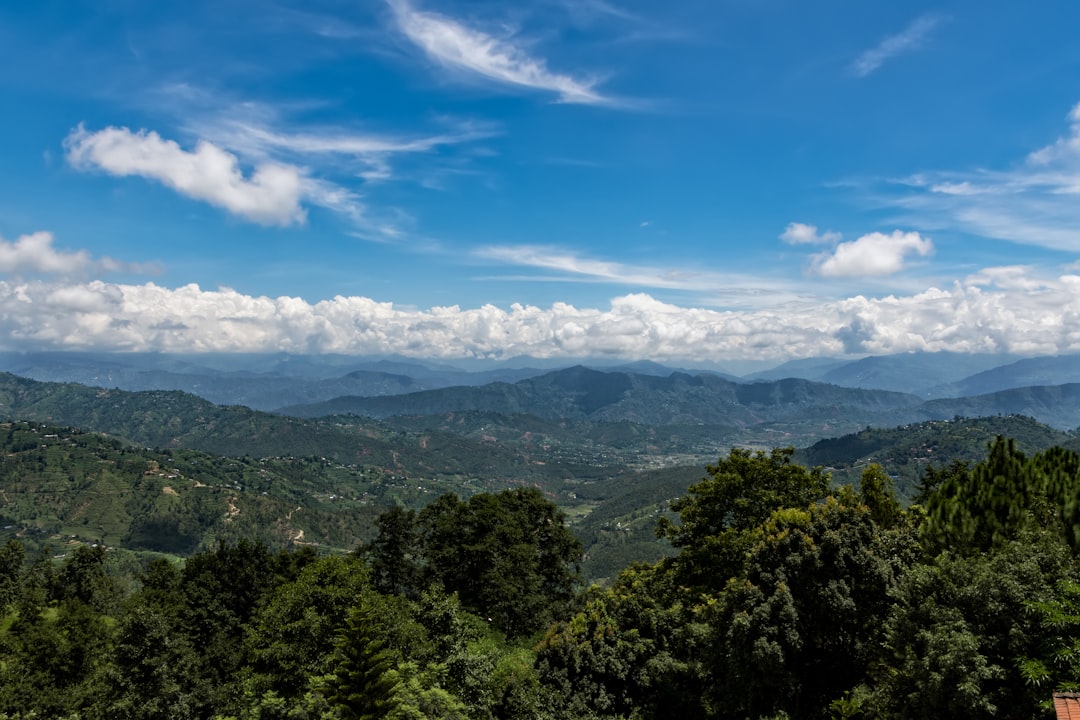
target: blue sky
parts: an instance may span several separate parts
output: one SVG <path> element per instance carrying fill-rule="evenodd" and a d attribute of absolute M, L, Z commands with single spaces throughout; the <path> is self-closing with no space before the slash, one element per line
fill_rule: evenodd
<path fill-rule="evenodd" d="M 729 361 L 930 350 L 1048 354 L 1080 351 L 1080 50 L 1074 38 L 1080 12 L 1075 3 L 822 1 L 456 0 L 85 2 L 48 1 L 0 5 L 0 324 L 6 349 L 220 350 L 407 354 L 422 357 L 611 357 Z"/>

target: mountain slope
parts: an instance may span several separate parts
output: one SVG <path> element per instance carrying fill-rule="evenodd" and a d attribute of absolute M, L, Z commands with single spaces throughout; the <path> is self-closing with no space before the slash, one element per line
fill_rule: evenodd
<path fill-rule="evenodd" d="M 1056 445 L 1069 446 L 1079 439 L 1075 433 L 1061 431 L 1028 417 L 1016 416 L 995 416 L 969 419 L 932 420 L 890 428 L 869 428 L 846 436 L 824 439 L 796 452 L 795 461 L 808 466 L 824 466 L 831 471 L 834 483 L 856 485 L 863 468 L 871 463 L 881 464 L 893 475 L 900 496 L 909 497 L 928 466 L 942 467 L 956 460 L 973 463 L 986 458 L 989 444 L 999 435 L 1014 439 L 1022 452 L 1033 453 Z"/>
<path fill-rule="evenodd" d="M 199 363 L 185 357 L 147 353 L 116 354 L 98 353 L 0 353 L 0 369 L 20 376 L 47 382 L 73 382 L 90 386 L 133 391 L 154 390 L 177 390 L 191 393 L 217 404 L 245 406 L 268 411 L 286 405 L 320 402 L 344 395 L 370 396 L 387 395 L 460 385 L 480 385 L 496 381 L 515 381 L 538 374 L 540 370 L 503 368 L 478 372 L 468 372 L 455 368 L 387 360 L 344 359 L 339 357 L 315 358 L 303 356 L 245 356 L 240 359 L 224 359 L 211 355 Z"/>
<path fill-rule="evenodd" d="M 831 369 L 821 376 L 821 381 L 848 387 L 889 390 L 913 393 L 925 398 L 930 397 L 934 388 L 960 380 L 970 375 L 1011 361 L 1015 356 L 956 353 L 933 353 L 917 352 L 883 356 L 872 356 Z"/>
<path fill-rule="evenodd" d="M 733 382 L 709 374 L 693 375 L 678 373 L 663 377 L 616 372 L 603 372 L 578 366 L 509 384 L 498 383 L 476 388 L 449 388 L 385 398 L 346 397 L 319 404 L 282 408 L 281 412 L 301 417 L 352 414 L 380 417 L 480 411 L 535 415 L 542 418 L 584 419 L 594 421 L 627 421 L 648 425 L 707 424 L 745 427 L 764 422 L 802 422 L 819 420 L 823 417 L 840 417 L 846 423 L 862 424 L 918 405 L 918 397 L 901 393 L 853 389 L 795 379 L 747 384 Z"/>
<path fill-rule="evenodd" d="M 980 395 L 1010 389 L 1033 386 L 1044 386 L 1080 383 L 1080 355 L 1065 355 L 1028 358 L 980 372 L 940 388 L 935 391 L 938 396 L 954 396 L 958 397 Z"/>
<path fill-rule="evenodd" d="M 1080 383 L 1018 388 L 971 397 L 937 399 L 926 402 L 916 410 L 921 419 L 947 419 L 955 416 L 978 417 L 993 415 L 1022 415 L 1031 417 L 1058 429 L 1072 429 L 1080 426 Z"/>
<path fill-rule="evenodd" d="M 328 457 L 340 462 L 384 468 L 421 476 L 448 474 L 518 481 L 555 482 L 558 478 L 603 473 L 605 469 L 591 464 L 546 464 L 497 443 L 481 442 L 442 431 L 409 434 L 371 422 L 329 423 L 280 416 L 236 406 L 222 407 L 185 393 L 160 391 L 132 392 L 91 388 L 75 384 L 43 383 L 0 373 L 0 420 L 30 420 L 107 433 L 145 447 L 191 448 L 222 455 L 264 457 Z"/>

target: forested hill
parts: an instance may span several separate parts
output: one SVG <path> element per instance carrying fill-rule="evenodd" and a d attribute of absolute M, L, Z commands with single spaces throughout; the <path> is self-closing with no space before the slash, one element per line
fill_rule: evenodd
<path fill-rule="evenodd" d="M 18 537 L 31 548 L 50 542 L 57 552 L 86 543 L 180 555 L 215 546 L 216 542 L 259 541 L 270 547 L 292 547 L 294 543 L 348 551 L 373 534 L 375 517 L 387 506 L 401 501 L 419 504 L 414 481 L 370 468 L 349 467 L 315 458 L 227 458 L 190 450 L 152 450 L 130 446 L 106 435 L 24 422 L 0 424 L 0 538 Z M 428 492 L 439 492 L 439 485 L 428 482 Z"/>
<path fill-rule="evenodd" d="M 280 416 L 237 406 L 220 407 L 188 394 L 176 391 L 131 392 L 87 387 L 75 384 L 43 383 L 0 373 L 0 420 L 29 420 L 107 433 L 140 446 L 159 448 L 191 448 L 226 456 L 277 457 L 325 457 L 344 463 L 378 467 L 415 475 L 457 474 L 476 477 L 545 481 L 554 476 L 572 477 L 579 472 L 596 472 L 585 465 L 536 463 L 530 456 L 495 443 L 483 442 L 445 432 L 405 433 L 373 422 L 329 423 Z"/>
<path fill-rule="evenodd" d="M 1014 414 L 1031 416 L 1046 424 L 1063 429 L 1072 429 L 1080 426 L 1080 382 L 1060 385 L 1014 388 L 970 397 L 930 400 L 919 408 L 919 414 L 925 418 L 939 418 L 957 415 L 972 417 L 1000 414 Z"/>
<path fill-rule="evenodd" d="M 893 476 L 898 493 L 904 498 L 911 498 L 928 467 L 944 467 L 958 461 L 973 464 L 986 458 L 989 447 L 998 436 L 1013 438 L 1019 450 L 1031 454 L 1056 446 L 1080 450 L 1080 436 L 1074 431 L 1058 430 L 1026 416 L 1010 415 L 926 421 L 888 428 L 867 428 L 859 432 L 835 438 L 824 439 L 796 452 L 795 457 L 798 462 L 811 467 L 821 466 L 831 473 L 834 485 L 856 484 L 863 469 L 874 463 L 881 465 Z"/>
<path fill-rule="evenodd" d="M 323 403 L 285 408 L 281 412 L 302 417 L 353 414 L 375 417 L 436 414 L 454 411 L 488 411 L 531 414 L 544 418 L 586 419 L 604 421 L 624 420 L 649 425 L 692 423 L 747 426 L 764 422 L 799 422 L 812 419 L 833 418 L 856 424 L 893 417 L 895 412 L 910 409 L 922 401 L 912 395 L 887 391 L 853 389 L 798 379 L 751 383 L 738 383 L 708 374 L 674 373 L 665 377 L 618 372 L 603 372 L 579 366 L 508 384 L 494 383 L 479 387 L 456 387 L 388 397 L 345 397 Z"/>
<path fill-rule="evenodd" d="M 451 412 L 525 413 L 544 418 L 564 418 L 597 421 L 628 421 L 646 425 L 697 424 L 744 429 L 771 424 L 801 441 L 871 426 L 878 427 L 959 416 L 1026 415 L 1063 430 L 1080 426 L 1080 384 L 1015 388 L 977 396 L 924 401 L 911 394 L 843 387 L 809 380 L 793 379 L 740 383 L 705 374 L 674 373 L 666 377 L 599 371 L 578 366 L 509 384 L 495 383 L 479 387 L 457 387 L 380 397 L 343 397 L 327 402 L 281 408 L 281 412 L 301 418 L 348 414 L 383 418 L 401 415 L 433 415 Z"/>

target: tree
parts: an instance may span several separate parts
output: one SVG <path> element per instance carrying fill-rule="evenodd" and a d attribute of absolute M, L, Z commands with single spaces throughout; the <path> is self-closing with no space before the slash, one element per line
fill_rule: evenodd
<path fill-rule="evenodd" d="M 578 576 L 582 545 L 565 526 L 563 514 L 537 490 L 529 488 L 474 496 L 465 504 L 452 495 L 445 495 L 421 511 L 419 518 L 422 548 L 427 578 L 458 594 L 464 608 L 485 618 L 512 637 L 527 635 L 543 629 L 568 608 Z"/>
<path fill-rule="evenodd" d="M 100 611 L 107 609 L 115 600 L 116 592 L 111 579 L 107 576 L 104 568 L 105 550 L 103 546 L 90 547 L 85 545 L 79 545 L 68 557 L 56 580 L 55 593 L 58 600 L 72 600 L 91 605 Z"/>
<path fill-rule="evenodd" d="M 859 490 L 859 498 L 870 510 L 873 521 L 881 528 L 893 527 L 901 520 L 901 507 L 896 495 L 892 479 L 879 464 L 872 464 L 865 468 L 860 477 Z"/>
<path fill-rule="evenodd" d="M 779 509 L 753 534 L 757 537 L 745 561 L 745 572 L 703 609 L 702 616 L 712 628 L 712 675 L 708 697 L 713 707 L 728 715 L 758 717 L 783 712 L 793 718 L 821 717 L 831 703 L 866 678 L 868 667 L 878 652 L 882 626 L 890 606 L 889 594 L 899 576 L 918 556 L 917 537 L 913 527 L 884 528 L 876 523 L 873 510 L 846 488 L 836 495 L 802 509 Z"/>
<path fill-rule="evenodd" d="M 107 657 L 112 634 L 108 622 L 88 604 L 75 600 L 68 600 L 59 604 L 46 615 L 23 605 L 4 638 L 8 648 L 0 668 L 0 713 L 25 713 L 29 716 L 64 717 L 92 705 L 93 687 L 100 663 Z"/>
<path fill-rule="evenodd" d="M 297 579 L 278 588 L 266 604 L 259 609 L 249 625 L 245 641 L 246 652 L 249 669 L 245 684 L 248 693 L 258 698 L 271 691 L 284 702 L 291 703 L 302 697 L 313 678 L 332 672 L 335 643 L 353 607 L 364 592 L 368 591 L 368 574 L 364 565 L 356 558 L 329 556 L 306 566 Z"/>
<path fill-rule="evenodd" d="M 6 613 L 8 606 L 13 604 L 18 597 L 22 581 L 23 567 L 25 560 L 25 549 L 19 541 L 13 539 L 6 542 L 0 549 L 0 618 Z"/>
<path fill-rule="evenodd" d="M 1020 670 L 1028 685 L 1035 688 L 1059 691 L 1080 691 L 1080 583 L 1067 580 L 1057 582 L 1053 596 L 1048 600 L 1027 602 L 1027 609 L 1037 620 L 1041 637 L 1036 651 L 1020 660 Z"/>
<path fill-rule="evenodd" d="M 876 671 L 871 703 L 877 715 L 901 720 L 934 717 L 967 718 L 1040 716 L 1039 707 L 1052 688 L 1032 682 L 1031 668 L 1025 668 L 1023 658 L 1046 657 L 1047 641 L 1059 632 L 1044 625 L 1041 616 L 1028 610 L 1055 601 L 1054 583 L 1076 572 L 1075 562 L 1061 538 L 1040 530 L 1021 531 L 1016 539 L 998 544 L 992 551 L 977 553 L 943 553 L 927 564 L 917 564 L 903 576 L 893 594 L 893 608 L 884 624 L 883 647 L 888 649 Z"/>
<path fill-rule="evenodd" d="M 688 720 L 704 717 L 702 672 L 698 658 L 706 629 L 680 601 L 680 594 L 672 584 L 672 575 L 660 566 L 635 566 L 624 570 L 610 589 L 593 591 L 582 609 L 570 619 L 551 626 L 538 648 L 537 666 L 541 682 L 552 688 L 559 717 L 619 718 L 640 715 L 644 717 L 678 717 Z"/>
<path fill-rule="evenodd" d="M 933 549 L 975 553 L 987 551 L 1016 539 L 1021 533 L 1034 529 L 1048 529 L 1063 539 L 1075 552 L 1080 551 L 1080 454 L 1060 448 L 1053 448 L 1029 458 L 1017 450 L 1014 441 L 1000 437 L 991 445 L 988 458 L 968 472 L 952 473 L 927 500 L 926 542 Z"/>
<path fill-rule="evenodd" d="M 376 520 L 378 536 L 363 550 L 371 566 L 373 586 L 380 592 L 386 594 L 401 594 L 414 599 L 420 592 L 420 541 L 416 512 L 396 506 L 381 514 Z"/>
<path fill-rule="evenodd" d="M 196 658 L 185 637 L 170 624 L 169 618 L 147 603 L 136 600 L 129 608 L 118 627 L 112 665 L 105 674 L 105 688 L 97 717 L 119 720 L 152 720 L 158 718 L 173 720 L 195 719 L 206 714 L 208 698 L 200 696 L 196 683 Z"/>
<path fill-rule="evenodd" d="M 826 495 L 830 478 L 819 468 L 809 469 L 792 463 L 793 448 L 774 449 L 769 453 L 733 448 L 727 457 L 708 467 L 706 477 L 688 489 L 687 494 L 670 505 L 678 514 L 681 522 L 677 525 L 662 517 L 656 532 L 681 551 L 673 563 L 683 584 L 703 590 L 720 590 L 728 579 L 740 574 L 751 539 L 750 531 L 762 524 L 777 509 L 789 507 L 802 508 Z"/>
<path fill-rule="evenodd" d="M 400 677 L 392 668 L 390 657 L 373 631 L 374 619 L 371 609 L 362 602 L 350 612 L 347 622 L 336 643 L 335 667 L 328 686 L 327 699 L 343 720 L 380 720 L 388 717 L 399 705 Z"/>
<path fill-rule="evenodd" d="M 274 558 L 263 544 L 245 541 L 233 545 L 220 544 L 214 551 L 201 553 L 188 559 L 181 574 L 181 590 L 183 599 L 179 628 L 185 633 L 199 660 L 197 675 L 202 687 L 212 696 L 211 703 L 219 713 L 232 708 L 239 702 L 239 688 L 236 683 L 236 674 L 243 662 L 244 627 L 251 619 L 261 601 L 277 580 Z"/>

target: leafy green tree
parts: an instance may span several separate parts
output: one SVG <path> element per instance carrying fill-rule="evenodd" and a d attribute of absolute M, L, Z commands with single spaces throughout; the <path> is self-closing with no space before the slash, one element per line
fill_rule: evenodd
<path fill-rule="evenodd" d="M 859 487 L 859 498 L 870 510 L 873 522 L 881 528 L 889 528 L 894 526 L 901 520 L 901 506 L 897 498 L 892 479 L 879 464 L 871 464 L 861 473 Z"/>
<path fill-rule="evenodd" d="M 237 672 L 242 667 L 245 628 L 268 592 L 274 587 L 278 579 L 275 558 L 262 543 L 242 541 L 234 545 L 220 544 L 214 551 L 201 553 L 188 559 L 181 574 L 181 591 L 183 599 L 179 627 L 187 637 L 198 658 L 197 675 L 203 691 L 211 696 L 211 703 L 217 712 L 234 711 L 241 703 Z"/>
<path fill-rule="evenodd" d="M 18 597 L 22 583 L 23 567 L 25 560 L 25 547 L 18 541 L 13 539 L 6 542 L 0 549 L 0 617 L 6 614 L 8 607 L 14 603 Z"/>
<path fill-rule="evenodd" d="M 8 652 L 0 665 L 0 711 L 15 714 L 23 713 L 29 716 L 62 717 L 78 712 L 93 704 L 95 693 L 95 681 L 100 665 L 109 653 L 111 634 L 107 620 L 87 604 L 73 600 L 63 602 L 47 613 L 27 612 L 23 606 L 7 633 Z"/>
<path fill-rule="evenodd" d="M 739 574 L 752 539 L 749 531 L 764 523 L 776 509 L 788 507 L 802 508 L 827 495 L 829 478 L 820 468 L 809 469 L 792 463 L 793 448 L 775 449 L 769 453 L 733 448 L 727 457 L 707 468 L 707 477 L 690 487 L 685 496 L 673 502 L 671 508 L 679 514 L 679 525 L 663 517 L 658 524 L 657 535 L 668 539 L 680 552 L 673 563 L 681 582 L 702 590 L 721 590 L 728 579 Z"/>
<path fill-rule="evenodd" d="M 209 699 L 197 684 L 197 664 L 195 655 L 185 636 L 172 626 L 170 618 L 146 602 L 140 601 L 132 604 L 118 625 L 111 666 L 107 668 L 103 678 L 104 691 L 99 699 L 97 711 L 91 717 L 120 720 L 187 720 L 205 716 L 209 711 Z"/>
<path fill-rule="evenodd" d="M 171 618 L 179 618 L 185 599 L 182 587 L 182 576 L 180 566 L 164 558 L 153 558 L 147 562 L 144 569 L 136 575 L 142 586 L 138 596 L 139 602 Z"/>
<path fill-rule="evenodd" d="M 608 718 L 629 717 L 637 713 L 644 717 L 679 717 L 688 720 L 704 717 L 702 667 L 698 661 L 706 636 L 706 628 L 694 618 L 691 609 L 683 606 L 670 574 L 660 566 L 634 566 L 624 571 L 610 589 L 593 591 L 582 609 L 569 620 L 552 625 L 538 648 L 537 665 L 540 681 L 552 689 L 557 717 L 589 717 Z"/>
<path fill-rule="evenodd" d="M 890 530 L 875 523 L 875 513 L 848 489 L 804 509 L 779 509 L 755 532 L 756 540 L 745 561 L 745 572 L 704 608 L 702 615 L 713 629 L 712 674 L 708 699 L 724 715 L 758 717 L 783 712 L 793 718 L 822 717 L 831 703 L 866 678 L 868 665 L 876 656 L 881 639 L 881 628 L 890 606 L 889 594 L 901 573 L 919 556 L 917 537 L 912 527 Z"/>
<path fill-rule="evenodd" d="M 395 720 L 471 720 L 474 716 L 469 714 L 469 708 L 461 700 L 438 684 L 438 676 L 421 668 L 414 662 L 404 662 L 398 665 L 397 671 L 401 677 L 401 682 L 398 688 L 398 696 L 400 703 L 395 709 L 392 716 Z"/>
<path fill-rule="evenodd" d="M 451 495 L 443 496 L 420 512 L 419 520 L 425 565 L 429 581 L 437 582 L 448 591 L 457 593 L 466 609 L 488 619 L 492 624 L 514 638 L 542 630 L 569 607 L 579 574 L 581 544 L 565 526 L 563 514 L 535 488 L 474 495 L 466 504 Z"/>
<path fill-rule="evenodd" d="M 935 717 L 968 718 L 1003 717 L 1037 717 L 1050 689 L 1032 682 L 1031 667 L 1025 668 L 1023 658 L 1041 657 L 1055 631 L 1042 625 L 1040 617 L 1027 609 L 1055 601 L 1054 583 L 1075 573 L 1075 563 L 1062 539 L 1044 531 L 1022 531 L 1016 539 L 999 544 L 993 551 L 975 554 L 944 553 L 928 564 L 917 564 L 903 576 L 893 594 L 893 607 L 884 625 L 883 647 L 888 650 L 876 669 L 870 706 L 878 716 L 904 719 Z"/>
<path fill-rule="evenodd" d="M 22 578 L 22 587 L 16 602 L 20 617 L 27 618 L 37 615 L 56 595 L 56 575 L 51 548 L 47 545 L 40 548 L 35 559 L 25 571 Z"/>
<path fill-rule="evenodd" d="M 420 539 L 416 512 L 396 506 L 378 516 L 376 523 L 378 533 L 375 538 L 364 550 L 371 566 L 373 586 L 380 592 L 386 594 L 401 594 L 415 599 L 421 588 Z"/>
<path fill-rule="evenodd" d="M 244 685 L 248 694 L 258 698 L 271 692 L 285 704 L 300 702 L 310 687 L 311 680 L 332 672 L 335 643 L 348 617 L 350 610 L 369 588 L 367 568 L 354 557 L 328 556 L 306 566 L 295 580 L 276 589 L 267 603 L 259 608 L 248 625 L 245 641 L 248 668 Z"/>
<path fill-rule="evenodd" d="M 1042 690 L 1065 691 L 1080 691 L 1080 583 L 1063 579 L 1057 583 L 1053 596 L 1047 600 L 1027 602 L 1027 607 L 1030 613 L 1035 616 L 1040 632 L 1040 640 L 1035 653 L 1020 660 L 1020 670 L 1028 686 Z"/>
<path fill-rule="evenodd" d="M 112 579 L 106 574 L 104 566 L 105 556 L 105 548 L 101 546 L 92 547 L 80 544 L 72 552 L 66 560 L 56 579 L 54 594 L 58 600 L 72 600 L 93 606 L 100 611 L 104 611 L 115 603 L 118 595 Z"/>

